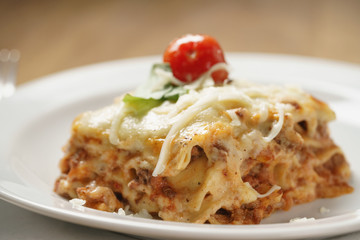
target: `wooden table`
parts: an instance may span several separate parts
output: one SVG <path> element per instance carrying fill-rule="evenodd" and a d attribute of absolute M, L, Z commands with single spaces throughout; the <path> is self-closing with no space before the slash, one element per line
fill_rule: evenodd
<path fill-rule="evenodd" d="M 136 1 L 117 1 L 113 0 L 99 1 L 94 0 L 42 1 L 19 1 L 3 0 L 0 4 L 0 48 L 18 48 L 22 54 L 18 77 L 19 84 L 58 71 L 83 65 L 110 60 L 148 55 L 161 54 L 169 41 L 186 33 L 206 33 L 218 39 L 225 51 L 282 53 L 311 56 L 360 63 L 360 0 L 316 0 L 290 1 L 286 0 L 222 1 L 155 1 L 140 0 Z"/>

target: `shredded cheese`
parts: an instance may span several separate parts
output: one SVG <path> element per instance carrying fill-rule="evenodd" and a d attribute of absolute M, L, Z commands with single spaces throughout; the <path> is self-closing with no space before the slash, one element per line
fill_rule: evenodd
<path fill-rule="evenodd" d="M 197 90 L 202 88 L 214 86 L 214 82 L 211 76 L 211 74 L 215 71 L 222 69 L 224 69 L 228 71 L 229 73 L 229 66 L 225 63 L 218 63 L 214 65 L 209 69 L 209 70 L 200 76 L 198 80 L 194 81 L 193 83 L 187 84 L 184 87 L 188 89 Z"/>
<path fill-rule="evenodd" d="M 226 63 L 218 63 L 212 67 L 209 71 L 202 75 L 200 79 L 191 84 L 184 85 L 185 88 L 189 89 L 189 93 L 181 96 L 175 104 L 168 102 L 150 111 L 147 115 L 155 114 L 165 116 L 167 126 L 158 126 L 159 122 L 154 122 L 154 132 L 158 129 L 168 129 L 164 132 L 162 132 L 160 136 L 165 133 L 163 142 L 157 163 L 153 172 L 153 176 L 157 176 L 164 172 L 169 162 L 171 146 L 174 140 L 183 129 L 199 114 L 212 106 L 221 105 L 223 109 L 227 112 L 231 120 L 230 124 L 239 128 L 242 126 L 241 122 L 234 111 L 230 111 L 225 106 L 245 107 L 253 115 L 259 116 L 258 123 L 260 124 L 266 121 L 269 116 L 269 108 L 273 105 L 277 113 L 278 119 L 272 123 L 272 127 L 268 135 L 261 138 L 265 142 L 270 142 L 278 135 L 282 128 L 284 121 L 284 104 L 278 103 L 278 99 L 272 99 L 268 97 L 280 90 L 273 87 L 266 88 L 264 86 L 261 91 L 252 85 L 237 86 L 236 84 L 225 85 L 216 87 L 206 85 L 205 82 L 211 78 L 211 73 L 219 69 L 227 68 Z M 122 124 L 127 114 L 123 101 L 118 106 L 118 111 L 111 125 L 109 137 L 110 142 L 114 145 L 120 145 L 120 135 Z M 174 77 L 169 73 L 159 68 L 157 74 L 170 81 Z M 144 117 L 144 123 L 147 118 Z"/>
<path fill-rule="evenodd" d="M 278 112 L 278 116 L 279 118 L 277 122 L 273 124 L 272 128 L 268 136 L 264 137 L 263 136 L 264 141 L 269 142 L 275 138 L 278 135 L 282 128 L 284 120 L 284 104 L 277 103 L 275 106 Z"/>
<path fill-rule="evenodd" d="M 169 153 L 171 143 L 178 133 L 194 116 L 195 115 L 211 105 L 211 104 L 217 100 L 217 96 L 211 95 L 208 96 L 200 100 L 181 113 L 181 117 L 178 120 L 172 127 L 166 137 L 161 149 L 160 155 L 156 166 L 153 172 L 153 176 L 157 176 L 162 173 L 165 169 L 166 164 Z"/>
<path fill-rule="evenodd" d="M 231 119 L 231 123 L 229 123 L 233 126 L 241 126 L 241 122 L 239 118 L 236 114 L 236 112 L 235 114 L 236 109 L 231 109 L 226 111 Z"/>
<path fill-rule="evenodd" d="M 158 81 L 156 85 L 155 84 L 153 90 L 159 90 L 168 82 L 170 82 L 176 85 L 183 85 L 184 83 L 175 78 L 173 74 L 170 72 L 164 70 L 160 68 L 155 69 L 155 71 L 158 76 L 160 76 L 161 81 Z"/>
<path fill-rule="evenodd" d="M 120 102 L 118 109 L 113 122 L 112 123 L 110 128 L 109 139 L 110 143 L 114 145 L 117 145 L 119 142 L 118 132 L 121 122 L 126 115 L 126 113 L 124 110 L 124 103 L 122 102 Z"/>
<path fill-rule="evenodd" d="M 264 103 L 266 102 L 261 102 L 259 105 L 259 113 L 260 117 L 259 119 L 259 123 L 261 123 L 267 120 L 268 116 L 268 111 L 269 113 L 268 106 L 269 108 L 268 104 Z"/>
<path fill-rule="evenodd" d="M 251 99 L 240 91 L 234 92 L 228 92 L 227 90 L 234 91 L 234 88 L 230 87 L 231 88 L 224 88 L 220 90 L 216 88 L 207 88 L 208 92 L 194 104 L 182 112 L 181 112 L 179 116 L 167 135 L 161 149 L 160 155 L 156 166 L 153 172 L 153 176 L 157 176 L 164 171 L 169 160 L 170 150 L 171 144 L 174 139 L 180 131 L 189 122 L 199 113 L 204 110 L 220 102 L 229 101 L 235 101 L 244 105 L 250 105 L 252 101 Z"/>
<path fill-rule="evenodd" d="M 273 185 L 266 193 L 262 194 L 258 193 L 248 182 L 243 183 L 250 189 L 254 191 L 257 195 L 258 198 L 263 198 L 268 196 L 272 194 L 272 193 L 281 189 L 281 187 L 277 185 Z"/>

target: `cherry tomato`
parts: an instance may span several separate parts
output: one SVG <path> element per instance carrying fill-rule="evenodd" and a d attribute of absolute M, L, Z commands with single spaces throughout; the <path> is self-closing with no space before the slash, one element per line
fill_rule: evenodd
<path fill-rule="evenodd" d="M 186 83 L 190 83 L 194 81 L 211 68 L 214 64 L 225 62 L 223 51 L 217 41 L 212 37 L 205 35 L 190 35 L 190 34 L 174 40 L 170 43 L 165 52 L 162 60 L 169 63 L 175 77 L 181 81 Z M 211 76 L 216 84 L 224 83 L 222 82 L 227 79 L 228 73 L 224 68 L 213 72 Z"/>

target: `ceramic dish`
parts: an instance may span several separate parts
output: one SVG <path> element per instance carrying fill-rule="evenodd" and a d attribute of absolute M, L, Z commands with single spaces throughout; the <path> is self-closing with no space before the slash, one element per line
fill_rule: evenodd
<path fill-rule="evenodd" d="M 53 193 L 53 184 L 59 174 L 58 163 L 62 155 L 61 147 L 65 144 L 70 135 L 70 127 L 73 119 L 80 113 L 87 110 L 94 110 L 110 104 L 115 97 L 134 88 L 147 77 L 152 64 L 161 60 L 160 56 L 132 59 L 98 64 L 58 73 L 21 86 L 14 97 L 0 101 L 0 198 L 19 206 L 44 215 L 70 222 L 145 237 L 169 239 L 295 239 L 332 236 L 360 230 L 360 149 L 358 140 L 360 132 L 360 66 L 311 58 L 279 55 L 249 54 L 234 54 L 227 54 L 227 60 L 233 69 L 233 77 L 240 78 L 262 83 L 287 84 L 299 85 L 314 95 L 330 104 L 337 114 L 337 120 L 330 125 L 333 138 L 343 149 L 351 165 L 352 173 L 351 184 L 355 189 L 354 193 L 334 199 L 323 199 L 295 207 L 287 212 L 278 212 L 266 219 L 259 225 L 230 226 L 190 224 L 143 219 L 102 212 L 86 208 L 74 209 L 70 203 Z M 298 223 L 289 223 L 289 220 L 297 217 L 315 218 L 316 220 Z M 324 206 L 329 212 L 319 211 Z"/>

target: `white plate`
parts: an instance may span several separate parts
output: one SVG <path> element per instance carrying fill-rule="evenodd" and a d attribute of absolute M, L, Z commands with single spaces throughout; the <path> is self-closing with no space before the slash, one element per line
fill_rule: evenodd
<path fill-rule="evenodd" d="M 86 208 L 82 211 L 74 208 L 69 203 L 52 192 L 55 179 L 59 175 L 58 162 L 62 155 L 61 148 L 69 138 L 71 122 L 76 115 L 86 110 L 96 109 L 111 103 L 113 98 L 128 90 L 132 89 L 147 78 L 152 63 L 160 61 L 160 57 L 149 57 L 104 63 L 76 69 L 56 74 L 21 86 L 14 97 L 0 101 L 0 197 L 14 204 L 41 214 L 75 223 L 134 235 L 170 239 L 289 239 L 332 236 L 360 230 L 360 148 L 358 138 L 360 134 L 360 66 L 309 58 L 275 55 L 249 54 L 228 54 L 227 59 L 234 69 L 233 76 L 264 83 L 287 83 L 300 85 L 318 97 L 328 102 L 337 113 L 338 120 L 330 125 L 335 140 L 345 151 L 353 172 L 351 183 L 355 188 L 354 193 L 334 199 L 324 199 L 295 207 L 287 212 L 279 212 L 274 214 L 259 225 L 229 226 L 188 224 L 119 216 L 115 214 L 98 211 Z M 315 217 L 315 221 L 300 223 L 287 223 L 290 219 L 296 217 Z M 321 214 L 319 210 L 321 206 L 331 209 L 329 213 Z"/>

